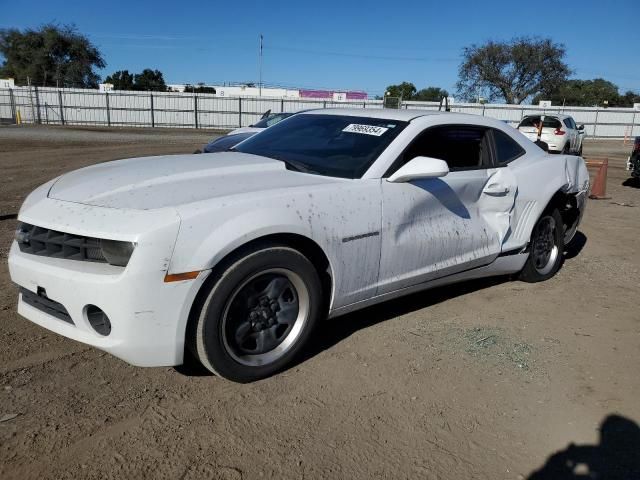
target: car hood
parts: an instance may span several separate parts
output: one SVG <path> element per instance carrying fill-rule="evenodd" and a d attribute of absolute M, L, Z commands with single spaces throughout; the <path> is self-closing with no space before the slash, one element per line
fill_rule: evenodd
<path fill-rule="evenodd" d="M 337 179 L 287 170 L 283 162 L 263 157 L 235 152 L 222 152 L 213 154 L 160 156 L 129 159 L 99 164 L 74 171 L 60 177 L 49 190 L 48 196 L 54 199 L 102 207 L 146 210 L 167 207 L 175 207 L 204 200 L 240 194 L 250 195 L 271 190 L 278 190 L 337 182 Z"/>

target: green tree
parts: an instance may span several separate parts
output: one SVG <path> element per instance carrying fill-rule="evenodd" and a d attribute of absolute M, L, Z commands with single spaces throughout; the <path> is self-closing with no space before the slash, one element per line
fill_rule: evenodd
<path fill-rule="evenodd" d="M 633 103 L 640 103 L 640 93 L 635 92 L 631 91 L 627 91 L 625 94 L 620 96 L 619 102 L 619 106 L 624 107 L 633 107 Z"/>
<path fill-rule="evenodd" d="M 388 93 L 388 96 L 395 97 L 400 97 L 404 100 L 410 100 L 415 94 L 417 90 L 414 84 L 409 82 L 403 82 L 398 85 L 391 85 L 386 88 L 386 92 Z"/>
<path fill-rule="evenodd" d="M 149 91 L 166 91 L 167 87 L 164 80 L 163 75 L 159 70 L 145 69 L 139 74 L 135 74 L 134 79 L 134 84 L 133 86 L 134 90 Z"/>
<path fill-rule="evenodd" d="M 539 100 L 551 100 L 553 105 L 590 106 L 602 106 L 605 100 L 609 106 L 620 106 L 621 100 L 617 85 L 601 78 L 590 80 L 584 80 L 576 79 L 568 80 L 559 85 L 553 90 L 547 89 L 533 99 L 533 103 L 538 103 Z"/>
<path fill-rule="evenodd" d="M 214 87 L 210 87 L 203 84 L 205 83 L 199 83 L 195 86 L 188 84 L 185 87 L 184 92 L 193 93 L 207 93 L 214 94 L 216 93 L 216 89 Z"/>
<path fill-rule="evenodd" d="M 429 87 L 419 90 L 412 98 L 412 100 L 425 101 L 440 101 L 444 97 L 448 97 L 449 93 L 444 89 L 437 87 Z"/>
<path fill-rule="evenodd" d="M 105 78 L 105 83 L 112 83 L 115 90 L 134 90 L 134 75 L 130 74 L 128 70 L 124 70 L 122 71 L 117 71 L 110 75 Z"/>
<path fill-rule="evenodd" d="M 506 42 L 490 41 L 483 45 L 472 45 L 463 49 L 463 61 L 459 68 L 458 95 L 469 100 L 477 98 L 480 92 L 490 100 L 501 99 L 510 104 L 518 104 L 545 91 L 553 91 L 566 80 L 571 71 L 564 61 L 565 49 L 564 45 L 553 43 L 552 39 L 545 39 L 526 37 L 519 37 Z"/>
<path fill-rule="evenodd" d="M 51 23 L 36 29 L 0 29 L 0 55 L 4 58 L 0 70 L 0 77 L 14 78 L 17 84 L 27 84 L 29 79 L 33 85 L 50 86 L 96 87 L 100 77 L 94 72 L 94 68 L 104 68 L 106 64 L 99 50 L 72 26 L 58 26 Z"/>

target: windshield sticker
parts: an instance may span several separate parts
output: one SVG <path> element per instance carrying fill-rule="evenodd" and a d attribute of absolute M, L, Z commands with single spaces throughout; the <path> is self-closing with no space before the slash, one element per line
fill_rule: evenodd
<path fill-rule="evenodd" d="M 376 136 L 380 136 L 384 134 L 389 128 L 383 127 L 370 125 L 356 124 L 350 124 L 341 131 L 345 132 L 356 133 Z"/>

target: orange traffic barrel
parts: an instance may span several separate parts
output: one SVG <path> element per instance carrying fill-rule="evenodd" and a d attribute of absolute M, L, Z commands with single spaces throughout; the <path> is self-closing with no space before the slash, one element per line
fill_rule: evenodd
<path fill-rule="evenodd" d="M 606 197 L 607 169 L 608 171 L 608 158 L 599 159 L 591 158 L 586 160 L 586 165 L 588 169 L 595 170 L 595 176 L 591 184 L 591 189 L 589 198 L 594 199 L 604 199 L 610 197 Z"/>

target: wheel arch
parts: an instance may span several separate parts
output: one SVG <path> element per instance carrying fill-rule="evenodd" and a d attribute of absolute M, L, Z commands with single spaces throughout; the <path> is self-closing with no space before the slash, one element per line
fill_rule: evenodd
<path fill-rule="evenodd" d="M 334 272 L 329 258 L 319 244 L 309 237 L 296 233 L 286 232 L 268 234 L 251 239 L 237 246 L 222 257 L 212 266 L 211 272 L 199 288 L 190 308 L 184 332 L 185 338 L 185 359 L 187 350 L 200 311 L 206 299 L 207 293 L 222 272 L 236 261 L 251 252 L 261 248 L 272 246 L 283 246 L 293 248 L 306 256 L 316 269 L 322 285 L 324 308 L 327 314 L 333 301 L 334 289 Z"/>
<path fill-rule="evenodd" d="M 578 192 L 566 192 L 558 189 L 553 195 L 543 210 L 540 215 L 551 210 L 553 208 L 557 208 L 563 221 L 565 232 L 567 232 L 577 225 L 580 220 L 582 212 L 581 211 L 578 202 Z"/>

